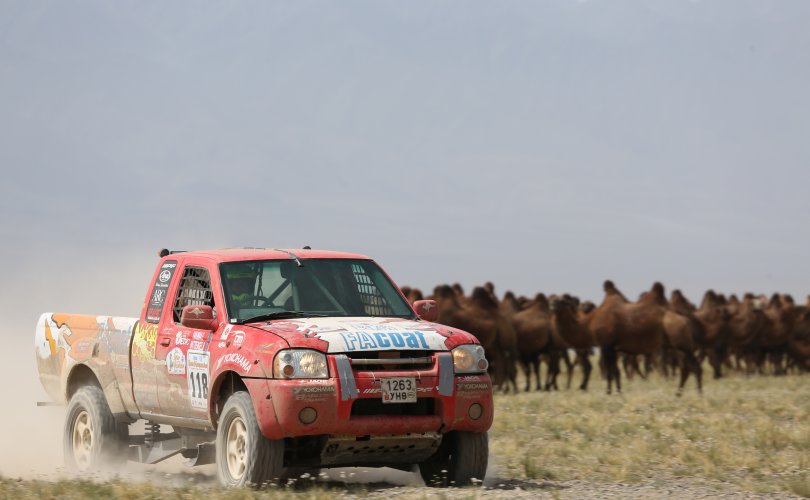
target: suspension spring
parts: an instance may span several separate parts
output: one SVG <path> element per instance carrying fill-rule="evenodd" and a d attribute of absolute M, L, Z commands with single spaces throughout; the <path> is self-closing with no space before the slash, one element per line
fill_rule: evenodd
<path fill-rule="evenodd" d="M 146 447 L 151 448 L 157 440 L 157 439 L 160 434 L 160 424 L 149 421 L 145 425 L 144 443 Z"/>

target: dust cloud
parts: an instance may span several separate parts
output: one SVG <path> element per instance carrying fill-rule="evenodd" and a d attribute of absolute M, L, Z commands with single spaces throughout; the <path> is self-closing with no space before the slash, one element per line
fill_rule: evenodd
<path fill-rule="evenodd" d="M 107 315 L 138 316 L 156 260 L 155 255 L 119 254 L 104 259 L 87 253 L 72 253 L 67 249 L 57 251 L 33 250 L 24 259 L 4 263 L 2 287 L 0 291 L 0 312 L 4 325 L 2 349 L 0 353 L 0 378 L 4 403 L 0 412 L 0 442 L 4 443 L 0 456 L 0 475 L 7 477 L 39 478 L 58 477 L 62 471 L 62 440 L 64 420 L 64 407 L 38 407 L 37 402 L 48 402 L 49 398 L 39 382 L 34 349 L 34 332 L 39 315 L 47 311 Z"/>

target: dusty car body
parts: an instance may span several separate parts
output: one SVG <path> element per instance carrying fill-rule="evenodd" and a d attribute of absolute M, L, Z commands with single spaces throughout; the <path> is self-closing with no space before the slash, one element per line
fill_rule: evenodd
<path fill-rule="evenodd" d="M 492 389 L 482 348 L 471 334 L 429 321 L 435 318 L 435 302 L 422 300 L 412 307 L 375 261 L 362 255 L 314 250 L 233 249 L 177 253 L 162 251 L 138 318 L 49 313 L 40 316 L 35 335 L 36 356 L 41 382 L 52 399 L 70 406 L 65 429 L 66 462 L 82 471 L 115 457 L 154 463 L 179 453 L 195 465 L 217 462 L 223 485 L 261 484 L 299 469 L 350 465 L 410 467 L 419 464 L 426 480 L 450 468 L 444 483 L 467 484 L 486 469 L 486 433 L 493 421 Z M 130 433 L 129 425 L 146 420 L 144 435 Z M 459 458 L 475 448 L 475 463 Z M 160 432 L 165 423 L 174 427 L 171 433 Z"/>

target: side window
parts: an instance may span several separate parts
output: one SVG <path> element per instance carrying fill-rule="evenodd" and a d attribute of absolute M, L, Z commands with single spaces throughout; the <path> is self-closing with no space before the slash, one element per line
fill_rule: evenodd
<path fill-rule="evenodd" d="M 394 314 L 387 301 L 383 298 L 382 294 L 364 268 L 364 267 L 358 264 L 352 264 L 352 270 L 357 286 L 358 292 L 366 314 L 378 316 L 384 316 Z"/>
<path fill-rule="evenodd" d="M 179 285 L 177 297 L 174 303 L 173 311 L 175 323 L 179 323 L 182 310 L 186 305 L 206 305 L 214 307 L 214 303 L 209 272 L 206 268 L 189 266 L 184 269 L 182 277 Z"/>

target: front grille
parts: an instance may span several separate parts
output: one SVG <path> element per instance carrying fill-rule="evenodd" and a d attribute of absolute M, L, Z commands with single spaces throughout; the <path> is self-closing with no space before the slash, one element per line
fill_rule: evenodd
<path fill-rule="evenodd" d="M 350 353 L 347 355 L 351 361 L 354 371 L 390 371 L 413 370 L 423 370 L 430 369 L 434 364 L 433 352 L 416 350 L 412 351 L 377 351 Z"/>
<path fill-rule="evenodd" d="M 380 398 L 367 398 L 354 401 L 351 411 L 351 417 L 366 416 L 429 416 L 435 414 L 435 399 L 431 398 L 419 398 L 416 403 L 383 403 Z"/>

